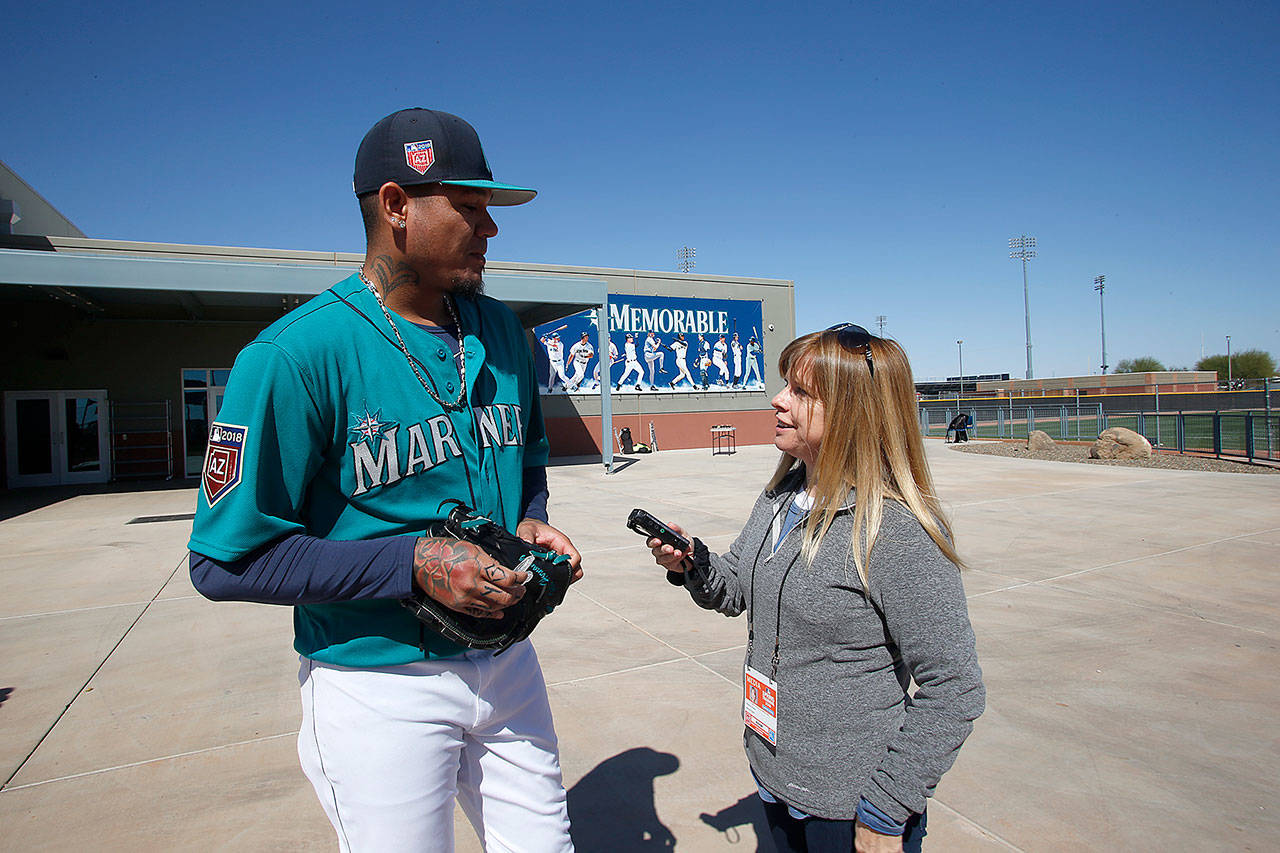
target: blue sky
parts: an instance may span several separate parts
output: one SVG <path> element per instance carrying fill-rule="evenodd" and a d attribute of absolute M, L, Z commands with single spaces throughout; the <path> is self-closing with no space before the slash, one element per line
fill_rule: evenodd
<path fill-rule="evenodd" d="M 966 374 L 1026 371 L 1021 267 L 1008 257 L 1008 237 L 1034 234 L 1040 251 L 1030 270 L 1035 375 L 1097 373 L 1100 362 L 1099 307 L 1092 279 L 1105 273 L 1108 361 L 1151 354 L 1172 366 L 1191 366 L 1202 354 L 1261 347 L 1280 358 L 1280 216 L 1280 6 L 1272 2 L 1182 3 L 599 3 L 348 4 L 84 4 L 7 2 L 3 16 L 0 156 L 91 237 L 150 241 L 348 251 L 364 248 L 349 181 L 356 144 L 373 121 L 402 106 L 429 106 L 461 114 L 478 128 L 497 179 L 539 188 L 535 203 L 496 212 L 501 231 L 489 250 L 495 260 L 673 270 L 680 245 L 696 246 L 699 273 L 794 279 L 799 333 L 848 319 L 873 328 L 882 313 L 921 377 L 955 374 L 961 338 Z"/>

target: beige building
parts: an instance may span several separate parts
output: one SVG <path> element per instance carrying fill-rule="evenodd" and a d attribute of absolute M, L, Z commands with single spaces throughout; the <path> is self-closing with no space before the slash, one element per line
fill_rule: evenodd
<path fill-rule="evenodd" d="M 976 394 L 980 396 L 1007 397 L 1073 396 L 1078 392 L 1082 395 L 1152 393 L 1158 386 L 1160 393 L 1193 392 L 1211 392 L 1217 389 L 1217 374 L 1213 371 L 1161 371 L 1157 372 L 1095 375 L 1033 379 L 1013 379 L 976 382 Z"/>
<path fill-rule="evenodd" d="M 128 477 L 193 477 L 202 464 L 208 426 L 219 410 L 226 381 L 238 351 L 272 321 L 356 270 L 364 259 L 359 254 L 101 240 L 89 239 L 18 176 L 0 162 L 0 298 L 4 321 L 0 383 L 5 405 L 0 440 L 5 446 L 3 483 L 10 487 L 110 480 Z M 662 449 L 712 446 L 711 426 L 733 424 L 739 443 L 770 442 L 773 419 L 769 401 L 779 382 L 768 366 L 794 334 L 794 286 L 791 281 L 494 261 L 486 270 L 486 291 L 512 308 L 527 329 L 590 309 L 607 316 L 610 300 L 631 296 L 759 302 L 765 389 L 693 393 L 617 394 L 606 385 L 593 395 L 550 395 L 542 399 L 553 455 L 599 454 L 611 464 L 619 428 L 628 427 L 636 441 L 648 442 L 651 424 Z M 596 351 L 608 352 L 607 330 L 602 330 Z"/>

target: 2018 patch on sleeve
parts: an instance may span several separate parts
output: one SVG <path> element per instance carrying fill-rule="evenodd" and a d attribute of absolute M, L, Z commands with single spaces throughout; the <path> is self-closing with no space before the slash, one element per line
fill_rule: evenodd
<path fill-rule="evenodd" d="M 211 425 L 202 475 L 202 485 L 207 502 L 211 506 L 232 491 L 242 481 L 242 461 L 248 427 L 215 422 Z"/>

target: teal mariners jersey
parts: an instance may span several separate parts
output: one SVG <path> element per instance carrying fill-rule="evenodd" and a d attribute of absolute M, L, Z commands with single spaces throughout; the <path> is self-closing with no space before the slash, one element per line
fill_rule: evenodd
<path fill-rule="evenodd" d="M 237 356 L 222 407 L 211 427 L 190 550 L 221 561 L 234 560 L 290 534 L 305 534 L 331 540 L 355 540 L 401 535 L 421 535 L 447 515 L 446 500 L 459 499 L 513 531 L 520 520 L 524 466 L 545 466 L 548 454 L 532 358 L 524 331 L 512 311 L 488 296 L 457 300 L 470 406 L 450 413 L 428 395 L 413 372 L 375 298 L 358 277 L 352 275 L 268 327 Z M 295 649 L 307 658 L 348 666 L 396 665 L 464 650 L 427 629 L 397 601 L 384 599 L 295 606 Z M 457 399 L 459 373 L 451 353 L 437 335 L 402 320 L 395 324 L 424 376 L 444 401 Z"/>

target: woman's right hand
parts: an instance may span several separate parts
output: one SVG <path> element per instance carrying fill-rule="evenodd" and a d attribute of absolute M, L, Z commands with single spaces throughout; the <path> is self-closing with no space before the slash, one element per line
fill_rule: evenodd
<path fill-rule="evenodd" d="M 690 552 L 677 550 L 671 546 L 663 543 L 658 538 L 649 538 L 646 543 L 654 557 L 657 564 L 672 572 L 683 573 L 686 568 L 684 561 L 692 556 Z M 666 524 L 671 530 L 687 539 L 689 539 L 682 528 L 673 523 Z"/>

